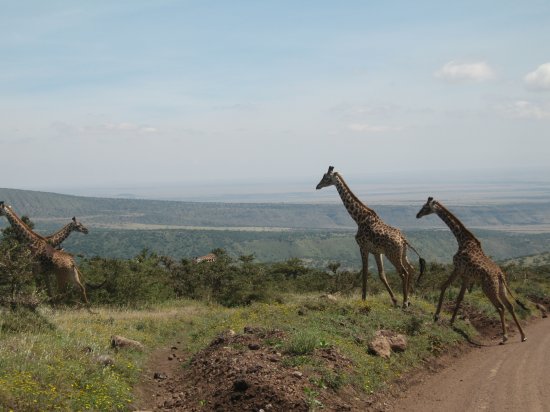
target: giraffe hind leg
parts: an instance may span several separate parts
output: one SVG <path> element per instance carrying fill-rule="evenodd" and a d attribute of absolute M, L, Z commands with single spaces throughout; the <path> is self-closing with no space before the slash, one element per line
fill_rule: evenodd
<path fill-rule="evenodd" d="M 375 254 L 375 258 L 377 265 L 379 276 L 381 280 L 389 294 L 392 301 L 393 306 L 397 308 L 397 300 L 387 280 L 385 273 L 383 264 L 382 255 L 378 254 Z"/>
<path fill-rule="evenodd" d="M 509 300 L 505 290 L 503 282 L 506 280 L 502 279 L 501 278 L 500 293 L 500 298 L 502 302 L 506 308 L 510 313 L 511 314 L 518 329 L 520 333 L 522 342 L 526 341 L 526 337 L 524 332 L 516 316 L 514 308 L 512 304 Z"/>
<path fill-rule="evenodd" d="M 90 304 L 87 297 L 85 288 L 81 281 L 80 277 L 80 273 L 77 267 L 73 265 L 73 280 L 78 286 L 80 288 L 83 299 L 86 304 Z"/>

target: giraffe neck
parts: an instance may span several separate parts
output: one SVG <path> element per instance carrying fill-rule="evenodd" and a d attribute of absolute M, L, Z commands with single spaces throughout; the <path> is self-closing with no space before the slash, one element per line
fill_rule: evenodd
<path fill-rule="evenodd" d="M 446 208 L 441 204 L 437 202 L 436 214 L 440 217 L 445 224 L 449 227 L 458 242 L 459 248 L 470 242 L 475 242 L 480 248 L 480 243 L 478 239 L 465 227 L 459 219 Z"/>
<path fill-rule="evenodd" d="M 44 241 L 45 239 L 34 232 L 17 216 L 9 206 L 3 206 L 3 208 L 5 215 L 13 229 L 15 230 L 18 235 L 27 241 L 34 244 Z"/>
<path fill-rule="evenodd" d="M 67 239 L 70 234 L 74 229 L 74 223 L 71 222 L 65 226 L 57 232 L 50 236 L 46 238 L 51 245 L 55 247 L 59 246 L 65 239 Z"/>
<path fill-rule="evenodd" d="M 351 190 L 342 177 L 342 176 L 335 172 L 336 181 L 335 185 L 343 203 L 351 217 L 358 223 L 362 222 L 366 216 L 372 217 L 373 216 L 377 216 L 375 212 L 360 201 L 357 197 Z"/>

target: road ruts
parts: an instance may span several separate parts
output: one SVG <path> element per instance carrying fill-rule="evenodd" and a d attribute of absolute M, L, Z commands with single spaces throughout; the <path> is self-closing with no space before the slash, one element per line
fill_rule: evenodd
<path fill-rule="evenodd" d="M 527 341 L 522 343 L 518 335 L 512 336 L 506 345 L 492 345 L 473 350 L 441 371 L 424 379 L 421 383 L 412 387 L 388 407 L 388 411 L 424 412 L 435 411 L 449 412 L 492 411 L 550 412 L 550 320 L 538 320 L 526 328 Z"/>

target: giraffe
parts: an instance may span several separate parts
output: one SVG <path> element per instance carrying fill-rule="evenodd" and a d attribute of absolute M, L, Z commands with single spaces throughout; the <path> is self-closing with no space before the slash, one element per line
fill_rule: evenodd
<path fill-rule="evenodd" d="M 510 312 L 520 332 L 522 342 L 526 340 L 524 332 L 516 316 L 513 305 L 508 298 L 507 293 L 521 306 L 526 308 L 518 299 L 514 298 L 507 284 L 505 276 L 500 267 L 495 263 L 483 252 L 480 241 L 466 228 L 458 218 L 439 202 L 429 197 L 425 205 L 421 208 L 416 217 L 420 218 L 433 213 L 437 214 L 450 229 L 458 242 L 458 250 L 453 259 L 454 269 L 450 276 L 442 285 L 438 305 L 434 317 L 434 321 L 438 321 L 446 289 L 459 275 L 462 280 L 462 284 L 451 319 L 451 326 L 454 321 L 465 292 L 469 285 L 477 278 L 481 280 L 482 289 L 484 293 L 495 307 L 499 314 L 503 333 L 502 344 L 508 340 L 505 318 L 505 308 Z"/>
<path fill-rule="evenodd" d="M 71 254 L 55 249 L 44 237 L 37 234 L 30 229 L 15 213 L 10 206 L 4 204 L 4 202 L 0 200 L 0 216 L 5 216 L 19 237 L 26 240 L 29 248 L 33 257 L 39 261 L 43 270 L 47 272 L 54 272 L 56 276 L 59 290 L 65 290 L 68 285 L 71 281 L 77 285 L 80 289 L 84 303 L 89 304 L 87 297 L 85 288 L 81 280 L 80 272 Z"/>
<path fill-rule="evenodd" d="M 74 231 L 79 232 L 84 234 L 88 234 L 90 232 L 88 230 L 81 222 L 77 221 L 76 217 L 73 217 L 70 223 L 69 223 L 53 234 L 45 237 L 46 240 L 54 247 L 63 250 L 60 246 L 63 241 L 67 239 L 70 234 Z M 33 271 L 34 275 L 43 274 L 49 298 L 53 296 L 50 280 L 49 274 L 44 272 L 40 261 L 38 259 L 33 266 Z"/>
<path fill-rule="evenodd" d="M 216 254 L 212 253 L 202 256 L 193 258 L 193 263 L 210 262 L 214 262 L 218 259 L 217 258 Z"/>
<path fill-rule="evenodd" d="M 68 238 L 72 231 L 81 232 L 79 233 L 88 234 L 89 232 L 88 230 L 81 222 L 77 221 L 76 217 L 73 217 L 70 223 L 66 225 L 58 231 L 51 235 L 45 237 L 50 244 L 55 247 L 59 247 L 62 242 Z"/>
<path fill-rule="evenodd" d="M 358 199 L 356 195 L 352 192 L 340 174 L 334 171 L 334 167 L 330 166 L 316 187 L 317 190 L 334 185 L 338 192 L 348 212 L 358 225 L 358 230 L 355 238 L 359 246 L 362 259 L 362 299 L 365 300 L 368 274 L 368 264 L 369 252 L 375 256 L 379 277 L 390 295 L 393 305 L 397 307 L 397 300 L 387 280 L 384 270 L 382 255 L 385 255 L 395 268 L 402 280 L 403 296 L 403 308 L 409 307 L 409 292 L 411 288 L 411 281 L 414 272 L 414 268 L 407 259 L 407 246 L 419 256 L 420 270 L 421 275 L 425 268 L 425 262 L 407 240 L 400 230 L 384 223 L 377 214 Z"/>

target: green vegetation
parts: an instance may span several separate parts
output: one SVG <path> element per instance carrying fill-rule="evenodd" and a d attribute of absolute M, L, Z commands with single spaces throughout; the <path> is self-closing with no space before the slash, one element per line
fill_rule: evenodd
<path fill-rule="evenodd" d="M 412 300 L 412 306 L 407 312 L 393 307 L 374 269 L 368 283 L 368 298 L 366 302 L 358 300 L 360 283 L 358 265 L 360 261 L 352 232 L 343 230 L 330 232 L 310 230 L 267 232 L 185 230 L 130 230 L 94 229 L 89 236 L 73 235 L 65 246 L 69 251 L 83 251 L 79 264 L 86 282 L 103 287 L 88 290 L 95 314 L 77 309 L 72 302 L 80 300 L 75 290 L 64 299 L 65 306 L 48 304 L 43 277 L 33 277 L 31 257 L 9 229 L 5 229 L 0 244 L 0 410 L 131 410 L 133 389 L 150 352 L 175 338 L 182 343 L 182 348 L 192 355 L 206 346 L 221 332 L 228 329 L 240 332 L 246 326 L 283 330 L 285 338 L 264 342 L 285 354 L 285 366 L 315 372 L 305 396 L 311 409 L 320 409 L 319 393 L 349 385 L 367 393 L 375 392 L 424 361 L 476 333 L 470 323 L 458 319 L 455 331 L 444 322 L 433 324 L 432 316 L 439 293 L 439 286 L 452 270 L 447 262 L 457 247 L 449 232 L 423 230 L 406 232 L 409 239 L 431 263 Z M 513 291 L 522 300 L 550 304 L 550 267 L 543 260 L 509 261 L 504 267 Z M 543 251 L 550 235 L 504 234 L 500 232 L 476 231 L 491 255 L 528 252 L 540 247 Z M 406 334 L 408 349 L 385 360 L 368 353 L 367 344 L 379 328 Z M 497 314 L 478 286 L 464 298 L 464 307 L 487 318 L 497 319 Z M 315 354 L 324 349 L 333 349 L 352 364 L 350 368 L 330 370 L 316 360 Z M 145 351 L 115 351 L 110 348 L 110 337 L 117 333 L 145 344 Z M 190 258 L 211 251 L 218 255 L 215 262 L 193 263 Z M 394 291 L 399 291 L 400 280 L 389 267 L 388 279 Z M 528 310 L 516 309 L 521 318 L 529 317 L 535 306 L 528 302 Z M 456 285 L 447 291 L 446 301 L 451 302 L 457 295 Z M 107 354 L 114 364 L 106 364 L 100 360 Z"/>

